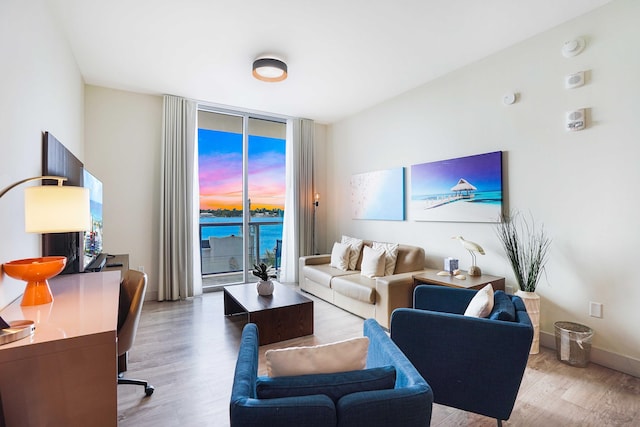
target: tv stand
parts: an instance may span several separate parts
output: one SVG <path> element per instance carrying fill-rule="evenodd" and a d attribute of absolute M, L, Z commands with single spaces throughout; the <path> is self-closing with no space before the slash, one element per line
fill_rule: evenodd
<path fill-rule="evenodd" d="M 105 266 L 104 265 L 103 271 L 120 271 L 122 277 L 129 268 L 129 254 L 117 254 L 115 255 L 108 255 Z"/>
<path fill-rule="evenodd" d="M 101 272 L 107 262 L 108 254 L 104 253 L 101 253 L 85 268 L 85 272 Z"/>

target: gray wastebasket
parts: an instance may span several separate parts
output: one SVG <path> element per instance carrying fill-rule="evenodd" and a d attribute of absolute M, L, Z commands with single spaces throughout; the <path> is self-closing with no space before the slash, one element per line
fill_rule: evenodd
<path fill-rule="evenodd" d="M 562 362 L 577 367 L 586 367 L 590 360 L 591 343 L 593 335 L 593 331 L 590 327 L 573 322 L 563 321 L 559 321 L 554 323 L 555 329 L 556 351 L 557 359 Z"/>

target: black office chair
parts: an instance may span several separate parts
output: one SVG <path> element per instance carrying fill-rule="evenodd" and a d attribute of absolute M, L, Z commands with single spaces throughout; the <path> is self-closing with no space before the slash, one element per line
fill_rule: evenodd
<path fill-rule="evenodd" d="M 154 391 L 154 387 L 143 380 L 131 379 L 123 378 L 123 373 L 127 370 L 128 352 L 131 348 L 134 341 L 146 291 L 147 281 L 147 274 L 134 270 L 128 270 L 124 275 L 120 285 L 120 292 L 118 316 L 118 330 L 117 328 L 118 341 L 117 345 L 118 351 L 118 384 L 131 384 L 144 386 L 146 396 L 152 395 Z"/>

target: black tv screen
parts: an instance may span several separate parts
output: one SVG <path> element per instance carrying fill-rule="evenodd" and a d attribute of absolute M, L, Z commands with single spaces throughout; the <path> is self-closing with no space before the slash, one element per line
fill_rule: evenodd
<path fill-rule="evenodd" d="M 42 173 L 46 176 L 60 176 L 68 178 L 64 185 L 83 186 L 83 164 L 59 141 L 50 132 L 44 132 L 43 137 L 43 154 Z M 48 233 L 42 234 L 42 256 L 65 256 L 67 260 L 67 265 L 61 274 L 77 273 L 82 272 L 84 259 L 82 255 L 82 232 L 69 232 L 67 233 Z M 56 180 L 45 180 L 42 185 L 58 185 Z"/>
<path fill-rule="evenodd" d="M 102 253 L 103 245 L 103 223 L 102 182 L 84 168 L 83 170 L 83 186 L 89 189 L 90 193 L 90 201 L 91 229 L 84 233 L 84 255 L 83 270 L 87 270 L 87 267 Z"/>

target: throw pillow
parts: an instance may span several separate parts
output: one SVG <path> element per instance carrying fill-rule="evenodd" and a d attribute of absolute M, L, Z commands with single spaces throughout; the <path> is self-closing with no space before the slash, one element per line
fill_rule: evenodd
<path fill-rule="evenodd" d="M 349 263 L 349 270 L 355 270 L 356 268 L 357 262 L 364 243 L 363 240 L 343 235 L 342 238 L 341 243 L 348 244 L 350 248 Z"/>
<path fill-rule="evenodd" d="M 515 313 L 515 308 L 513 303 L 510 297 L 501 290 L 499 290 L 494 292 L 494 306 L 488 318 L 494 320 L 511 321 L 515 321 L 516 318 Z"/>
<path fill-rule="evenodd" d="M 273 350 L 267 350 L 265 354 L 268 375 L 272 377 L 341 372 L 363 369 L 365 368 L 369 342 L 369 337 L 360 337 L 328 344 L 304 347 L 295 347 Z"/>
<path fill-rule="evenodd" d="M 399 244 L 395 243 L 389 243 L 373 242 L 373 249 L 383 250 L 385 253 L 385 268 L 384 275 L 386 276 L 394 274 L 398 253 Z"/>
<path fill-rule="evenodd" d="M 476 317 L 481 317 L 485 318 L 488 317 L 492 310 L 494 303 L 493 289 L 491 284 L 488 284 L 477 292 L 468 305 L 464 314 L 465 316 Z"/>
<path fill-rule="evenodd" d="M 385 271 L 385 255 L 384 251 L 371 248 L 367 246 L 364 246 L 363 251 L 363 256 L 361 266 L 361 275 L 371 278 L 383 276 Z"/>
<path fill-rule="evenodd" d="M 348 270 L 350 249 L 348 245 L 335 242 L 332 249 L 330 266 L 345 271 Z"/>
<path fill-rule="evenodd" d="M 256 382 L 257 399 L 266 399 L 324 394 L 331 398 L 335 403 L 343 396 L 357 392 L 389 389 L 393 389 L 395 385 L 396 371 L 394 365 L 374 368 L 336 373 L 278 377 L 277 378 L 259 377 Z"/>

